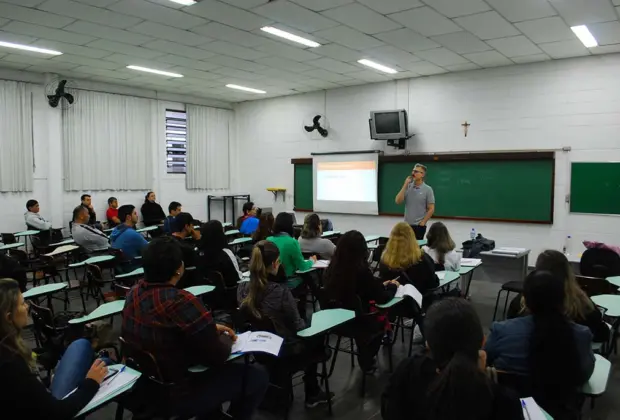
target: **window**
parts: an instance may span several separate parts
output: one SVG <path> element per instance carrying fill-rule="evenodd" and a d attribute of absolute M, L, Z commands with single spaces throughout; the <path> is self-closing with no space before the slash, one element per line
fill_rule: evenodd
<path fill-rule="evenodd" d="M 186 160 L 187 146 L 187 115 L 185 111 L 166 110 L 166 147 L 167 173 L 185 174 L 187 167 Z"/>

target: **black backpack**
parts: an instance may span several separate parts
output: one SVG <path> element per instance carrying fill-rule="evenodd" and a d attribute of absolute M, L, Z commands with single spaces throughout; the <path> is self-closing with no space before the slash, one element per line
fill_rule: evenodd
<path fill-rule="evenodd" d="M 481 252 L 486 251 L 492 251 L 495 247 L 495 241 L 491 239 L 488 239 L 479 234 L 473 240 L 469 240 L 462 243 L 463 249 L 463 258 L 479 258 Z"/>

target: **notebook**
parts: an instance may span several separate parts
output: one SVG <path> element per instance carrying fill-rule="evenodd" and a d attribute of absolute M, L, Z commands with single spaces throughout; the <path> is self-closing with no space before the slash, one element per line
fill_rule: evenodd
<path fill-rule="evenodd" d="M 422 306 L 422 301 L 423 297 L 421 293 L 414 286 L 410 284 L 400 285 L 397 290 L 395 297 L 399 298 L 403 298 L 405 296 L 409 296 L 417 302 L 420 307 Z"/>
<path fill-rule="evenodd" d="M 283 338 L 271 333 L 262 331 L 255 332 L 247 332 L 237 335 L 237 339 L 232 347 L 231 353 L 234 354 L 240 353 L 261 352 L 268 353 L 276 356 L 278 355 L 283 342 Z"/>

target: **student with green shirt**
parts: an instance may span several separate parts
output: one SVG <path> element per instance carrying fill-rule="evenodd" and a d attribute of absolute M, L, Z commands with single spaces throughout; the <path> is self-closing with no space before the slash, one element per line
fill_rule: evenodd
<path fill-rule="evenodd" d="M 314 256 L 307 260 L 304 259 L 299 243 L 294 237 L 293 223 L 294 223 L 292 214 L 283 212 L 278 214 L 275 220 L 273 228 L 273 236 L 268 237 L 267 240 L 273 242 L 279 250 L 281 263 L 284 269 L 285 275 L 289 278 L 295 275 L 296 271 L 302 271 L 309 270 L 313 265 L 317 258 Z"/>

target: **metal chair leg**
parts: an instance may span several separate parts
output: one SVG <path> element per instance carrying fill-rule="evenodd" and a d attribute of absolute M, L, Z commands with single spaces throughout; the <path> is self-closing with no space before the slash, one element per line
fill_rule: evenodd
<path fill-rule="evenodd" d="M 503 315 L 503 320 L 506 320 L 507 317 L 508 301 L 510 295 L 510 291 L 507 291 L 506 293 L 506 297 L 504 306 Z"/>
<path fill-rule="evenodd" d="M 324 379 L 325 385 L 325 390 L 327 395 L 328 401 L 328 412 L 331 417 L 332 413 L 332 398 L 330 394 L 329 381 L 327 374 L 326 362 L 325 359 L 322 363 L 322 375 Z"/>
<path fill-rule="evenodd" d="M 499 301 L 501 294 L 503 290 L 504 289 L 500 289 L 500 291 L 498 291 L 495 308 L 494 310 L 493 321 L 497 320 L 496 319 L 496 315 L 499 303 Z"/>
<path fill-rule="evenodd" d="M 340 344 L 342 337 L 338 336 L 334 351 L 334 354 L 333 354 L 329 372 L 328 377 L 330 377 L 333 373 L 335 366 L 336 360 L 339 350 Z"/>
<path fill-rule="evenodd" d="M 354 352 L 354 347 L 353 338 L 349 338 L 350 342 L 351 360 L 351 367 L 353 368 L 355 365 L 355 360 L 354 362 L 355 357 Z"/>

